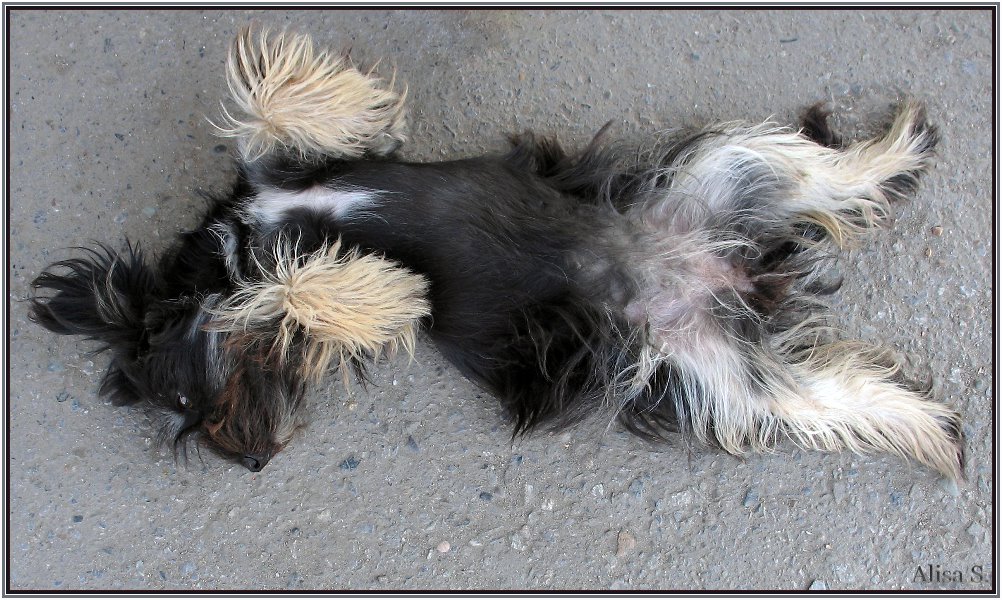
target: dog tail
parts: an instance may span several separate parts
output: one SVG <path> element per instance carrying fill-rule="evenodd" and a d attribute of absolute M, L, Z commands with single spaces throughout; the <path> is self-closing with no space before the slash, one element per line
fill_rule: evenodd
<path fill-rule="evenodd" d="M 248 341 L 264 343 L 269 357 L 283 364 L 293 360 L 304 378 L 320 379 L 334 362 L 338 364 L 347 383 L 347 369 L 369 357 L 377 358 L 384 352 L 392 354 L 401 349 L 413 356 L 419 321 L 431 313 L 427 298 L 428 284 L 424 278 L 384 258 L 362 253 L 357 249 L 343 250 L 339 240 L 308 253 L 301 252 L 294 241 L 284 235 L 277 238 L 272 256 L 254 257 L 257 276 L 240 282 L 236 291 L 212 310 L 214 318 L 205 328 L 212 331 L 228 332 Z"/>
<path fill-rule="evenodd" d="M 256 32 L 247 26 L 238 33 L 230 48 L 226 66 L 226 75 L 232 103 L 245 116 L 235 116 L 223 105 L 221 125 L 215 125 L 220 136 L 237 138 L 241 158 L 248 163 L 279 152 L 287 153 L 294 158 L 310 160 L 326 157 L 353 159 L 366 154 L 382 156 L 392 153 L 407 138 L 404 103 L 406 92 L 394 92 L 392 81 L 388 84 L 371 73 L 363 73 L 352 66 L 348 57 L 314 49 L 313 40 L 307 35 L 284 32 L 273 35 L 266 29 Z"/>

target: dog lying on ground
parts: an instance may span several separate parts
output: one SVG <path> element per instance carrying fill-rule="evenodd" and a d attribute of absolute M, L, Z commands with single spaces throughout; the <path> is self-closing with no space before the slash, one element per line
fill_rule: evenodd
<path fill-rule="evenodd" d="M 244 29 L 232 45 L 225 70 L 232 100 L 218 129 L 238 141 L 238 179 L 229 195 L 217 198 L 202 222 L 152 267 L 135 244 L 118 253 L 106 247 L 52 266 L 35 279 L 31 318 L 53 332 L 97 339 L 113 356 L 100 390 L 117 404 L 145 402 L 160 414 L 159 440 L 180 448 L 191 433 L 220 454 L 258 472 L 307 420 L 304 393 L 334 367 L 364 377 L 366 365 L 384 353 L 413 352 L 416 333 L 424 326 L 440 350 L 463 374 L 498 397 L 513 417 L 515 433 L 566 425 L 602 412 L 639 435 L 662 439 L 676 432 L 735 454 L 768 448 L 784 436 L 809 449 L 890 452 L 917 460 L 952 478 L 962 478 L 964 457 L 959 414 L 905 381 L 889 352 L 838 337 L 822 299 L 842 283 L 830 275 L 836 252 L 889 221 L 890 203 L 911 194 L 930 163 L 937 136 L 918 103 L 904 103 L 885 135 L 842 146 L 819 105 L 806 111 L 802 129 L 731 123 L 677 135 L 641 155 L 610 142 L 607 125 L 582 152 L 566 153 L 555 141 L 525 133 L 506 155 L 418 165 L 393 158 L 406 136 L 404 97 L 391 84 L 353 67 L 346 57 L 316 50 L 308 36 Z"/>

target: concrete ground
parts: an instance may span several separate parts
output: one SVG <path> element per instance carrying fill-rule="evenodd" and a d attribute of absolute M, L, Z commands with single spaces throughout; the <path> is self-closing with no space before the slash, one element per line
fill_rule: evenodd
<path fill-rule="evenodd" d="M 13 10 L 10 20 L 9 337 L 9 590 L 410 589 L 988 589 L 994 584 L 992 293 L 992 14 L 987 11 L 418 11 L 198 12 Z M 621 136 L 639 140 L 665 128 L 731 119 L 792 121 L 801 107 L 823 98 L 837 110 L 836 126 L 849 136 L 874 132 L 904 94 L 923 99 L 942 134 L 939 159 L 914 201 L 899 206 L 896 225 L 847 255 L 845 288 L 836 296 L 841 325 L 854 336 L 891 345 L 909 359 L 912 372 L 965 414 L 969 479 L 957 487 L 900 458 L 804 452 L 784 443 L 774 454 L 737 458 L 702 448 L 653 447 L 601 422 L 513 441 L 494 401 L 463 378 L 423 338 L 413 364 L 401 359 L 377 369 L 375 386 L 349 394 L 335 381 L 315 395 L 314 422 L 258 475 L 204 452 L 184 465 L 152 449 L 148 417 L 141 408 L 114 408 L 96 394 L 106 360 L 88 342 L 51 335 L 25 319 L 29 283 L 46 264 L 75 254 L 69 247 L 139 239 L 149 250 L 164 250 L 178 231 L 195 224 L 203 207 L 197 189 L 224 189 L 233 180 L 232 145 L 213 136 L 203 116 L 217 116 L 226 46 L 239 26 L 253 19 L 310 32 L 323 44 L 352 48 L 354 58 L 407 82 L 413 126 L 404 158 L 431 161 L 504 149 L 504 134 L 528 128 L 558 135 L 576 147 L 611 118 Z"/>

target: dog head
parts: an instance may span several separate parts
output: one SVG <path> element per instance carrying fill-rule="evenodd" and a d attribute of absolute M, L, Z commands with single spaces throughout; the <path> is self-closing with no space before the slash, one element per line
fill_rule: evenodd
<path fill-rule="evenodd" d="M 117 406 L 142 402 L 149 406 L 157 426 L 156 438 L 159 446 L 172 446 L 176 456 L 184 453 L 190 434 L 205 433 L 201 439 L 223 456 L 234 459 L 255 471 L 260 470 L 272 455 L 286 443 L 298 424 L 295 419 L 303 394 L 302 386 L 291 382 L 293 365 L 272 371 L 252 353 L 236 351 L 230 335 L 205 328 L 212 318 L 209 309 L 225 300 L 222 294 L 168 294 L 158 271 L 147 264 L 138 248 L 130 245 L 121 254 L 103 246 L 85 256 L 56 263 L 34 280 L 35 296 L 31 299 L 30 318 L 54 333 L 85 336 L 102 344 L 99 350 L 109 351 L 112 357 L 99 390 Z M 226 418 L 237 413 L 241 419 Z"/>
<path fill-rule="evenodd" d="M 55 333 L 82 336 L 99 342 L 113 355 L 100 389 L 116 405 L 144 402 L 153 409 L 159 444 L 172 446 L 176 456 L 183 454 L 188 440 L 196 433 L 198 441 L 225 458 L 259 472 L 306 421 L 303 401 L 310 383 L 320 379 L 337 363 L 346 377 L 352 368 L 361 373 L 364 359 L 402 347 L 411 353 L 418 320 L 428 314 L 425 280 L 380 257 L 342 250 L 338 242 L 310 253 L 300 253 L 297 244 L 282 236 L 252 256 L 247 274 L 220 287 L 201 289 L 195 277 L 183 283 L 148 266 L 137 246 L 120 253 L 103 246 L 84 257 L 56 263 L 35 279 L 29 318 Z"/>

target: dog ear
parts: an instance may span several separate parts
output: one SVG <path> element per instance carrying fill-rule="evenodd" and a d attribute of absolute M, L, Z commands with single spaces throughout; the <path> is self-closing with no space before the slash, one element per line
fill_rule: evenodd
<path fill-rule="evenodd" d="M 49 330 L 63 335 L 81 335 L 104 344 L 102 350 L 131 348 L 134 354 L 140 353 L 144 344 L 144 319 L 149 297 L 155 286 L 153 273 L 146 265 L 139 247 L 128 244 L 126 251 L 120 254 L 102 244 L 98 250 L 86 249 L 88 256 L 58 262 L 50 266 L 33 281 L 34 296 L 30 301 L 29 318 Z M 62 274 L 56 272 L 66 269 Z"/>

